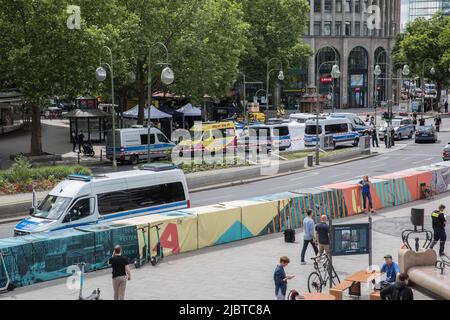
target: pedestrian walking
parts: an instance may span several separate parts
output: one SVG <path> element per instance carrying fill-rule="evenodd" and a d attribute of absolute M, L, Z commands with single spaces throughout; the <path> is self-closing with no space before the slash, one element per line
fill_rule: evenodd
<path fill-rule="evenodd" d="M 375 117 L 373 114 L 370 118 L 370 121 L 369 126 L 375 126 Z"/>
<path fill-rule="evenodd" d="M 419 120 L 419 126 L 425 126 L 426 121 L 423 116 L 423 114 Z"/>
<path fill-rule="evenodd" d="M 289 258 L 285 256 L 281 256 L 283 257 L 280 257 L 280 262 L 275 269 L 274 275 L 275 291 L 275 295 L 277 300 L 285 300 L 287 289 L 287 281 L 292 279 L 295 277 L 293 276 L 287 276 L 284 269 L 290 262 Z"/>
<path fill-rule="evenodd" d="M 434 211 L 431 215 L 432 219 L 433 234 L 434 234 L 433 238 L 433 242 L 432 242 L 430 247 L 432 250 L 439 240 L 440 242 L 439 256 L 445 256 L 445 244 L 447 237 L 445 228 L 446 224 L 446 216 L 444 212 L 445 208 L 445 205 L 441 204 L 438 209 Z"/>
<path fill-rule="evenodd" d="M 439 116 L 436 116 L 435 119 L 435 124 L 436 132 L 440 132 L 440 123 Z"/>
<path fill-rule="evenodd" d="M 121 246 L 117 245 L 114 250 L 113 254 L 108 263 L 112 266 L 112 271 L 114 296 L 114 300 L 124 300 L 125 296 L 125 293 L 127 282 L 131 280 L 131 274 L 129 266 L 129 262 L 127 258 L 122 255 L 122 250 Z"/>
<path fill-rule="evenodd" d="M 405 273 L 403 273 L 398 276 L 398 281 L 394 284 L 388 286 L 381 290 L 380 294 L 381 300 L 414 300 L 414 296 L 412 290 L 408 285 L 409 276 Z"/>
<path fill-rule="evenodd" d="M 413 117 L 413 118 L 412 122 L 414 127 L 414 131 L 416 131 L 416 127 L 418 122 L 417 121 L 417 117 Z"/>
<path fill-rule="evenodd" d="M 393 126 L 390 126 L 390 144 L 393 148 L 395 145 L 395 130 Z"/>
<path fill-rule="evenodd" d="M 374 213 L 372 200 L 371 193 L 371 189 L 370 191 L 371 186 L 371 182 L 370 181 L 369 176 L 364 176 L 363 180 L 362 180 L 358 183 L 360 184 L 362 188 L 363 206 L 366 213 L 367 206 L 366 205 L 366 201 L 368 201 L 368 210 L 369 210 L 373 213 Z"/>
<path fill-rule="evenodd" d="M 376 146 L 378 148 L 379 146 L 378 135 L 377 131 L 376 126 L 373 126 L 371 130 L 371 133 L 372 145 L 375 149 Z"/>
<path fill-rule="evenodd" d="M 301 264 L 304 265 L 306 264 L 305 260 L 305 256 L 307 248 L 310 243 L 312 247 L 317 257 L 318 251 L 318 249 L 315 243 L 314 232 L 315 228 L 315 224 L 313 219 L 312 218 L 312 211 L 310 208 L 307 212 L 307 216 L 303 221 L 304 234 L 304 238 L 303 245 L 301 253 Z"/>
<path fill-rule="evenodd" d="M 327 222 L 327 218 L 326 214 L 321 216 L 321 221 L 320 223 L 316 225 L 315 230 L 317 235 L 316 238 L 318 239 L 319 249 L 319 254 L 321 255 L 325 252 L 326 254 L 330 254 L 330 230 L 329 226 Z"/>
<path fill-rule="evenodd" d="M 84 142 L 85 135 L 84 137 L 83 131 L 79 131 L 81 132 L 78 135 L 78 143 L 79 153 L 83 152 L 82 151 L 82 147 Z"/>
<path fill-rule="evenodd" d="M 72 140 L 73 152 L 76 152 L 77 140 L 78 140 L 77 136 L 75 132 L 72 132 L 71 136 Z"/>

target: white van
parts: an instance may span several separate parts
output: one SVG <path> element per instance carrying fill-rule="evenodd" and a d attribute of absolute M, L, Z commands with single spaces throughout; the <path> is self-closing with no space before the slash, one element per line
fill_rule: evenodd
<path fill-rule="evenodd" d="M 294 121 L 300 124 L 306 124 L 307 121 L 316 117 L 315 115 L 307 113 L 294 113 L 289 115 L 289 117 L 291 121 Z"/>
<path fill-rule="evenodd" d="M 115 146 L 116 144 L 116 160 L 122 163 L 127 161 L 134 165 L 135 165 L 141 160 L 146 160 L 148 157 L 148 128 L 141 126 L 136 126 L 132 128 L 122 129 L 116 129 Z M 163 158 L 167 156 L 167 152 L 170 152 L 175 146 L 159 129 L 152 127 L 150 132 L 151 154 L 151 158 Z M 113 145 L 112 132 L 109 132 L 107 137 L 106 156 L 109 160 L 112 160 L 113 154 Z"/>
<path fill-rule="evenodd" d="M 252 125 L 248 128 L 256 130 L 258 137 L 263 134 L 268 136 L 267 138 L 270 142 L 271 148 L 276 148 L 282 151 L 287 149 L 291 147 L 291 139 L 290 135 L 289 126 L 287 123 L 283 123 L 267 124 L 262 124 Z M 249 135 L 248 129 L 245 129 L 243 135 L 244 137 Z"/>
<path fill-rule="evenodd" d="M 189 208 L 190 202 L 186 179 L 182 170 L 170 164 L 143 165 L 143 169 L 116 173 L 110 173 L 103 176 L 90 176 L 72 175 L 57 185 L 37 207 L 30 209 L 30 217 L 19 222 L 14 229 L 14 235 L 18 236 L 41 232 L 53 231 L 80 226 L 88 224 L 127 218 L 142 215 L 154 214 L 167 211 Z"/>
<path fill-rule="evenodd" d="M 318 130 L 319 138 L 323 139 L 326 137 L 332 137 L 332 142 L 334 147 L 341 145 L 346 145 L 350 144 L 356 147 L 359 143 L 359 133 L 355 130 L 353 126 L 347 118 L 328 118 L 326 119 L 319 119 L 319 126 Z M 312 147 L 316 146 L 317 137 L 316 136 L 316 131 L 317 125 L 316 120 L 308 120 L 306 123 L 304 140 L 305 138 L 305 147 Z"/>

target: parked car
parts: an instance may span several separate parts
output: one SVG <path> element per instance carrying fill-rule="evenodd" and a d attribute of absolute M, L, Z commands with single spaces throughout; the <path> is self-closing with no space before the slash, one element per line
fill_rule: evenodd
<path fill-rule="evenodd" d="M 444 147 L 443 154 L 443 161 L 450 161 L 450 143 L 448 144 Z"/>
<path fill-rule="evenodd" d="M 415 135 L 415 143 L 428 142 L 436 143 L 438 139 L 437 134 L 433 125 L 430 125 L 426 126 L 421 126 L 417 128 Z"/>
<path fill-rule="evenodd" d="M 412 138 L 414 134 L 414 125 L 412 124 L 412 120 L 408 118 L 393 118 L 392 121 L 392 127 L 393 125 L 395 131 L 395 135 L 394 138 L 398 140 L 400 140 L 404 138 L 405 137 Z M 383 127 L 379 129 L 379 138 L 380 140 L 384 140 L 384 136 L 387 128 L 388 126 L 386 122 Z"/>

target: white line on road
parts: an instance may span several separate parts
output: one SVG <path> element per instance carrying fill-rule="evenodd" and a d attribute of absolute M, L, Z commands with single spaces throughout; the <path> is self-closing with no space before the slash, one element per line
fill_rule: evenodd
<path fill-rule="evenodd" d="M 423 162 L 427 162 L 431 160 L 433 160 L 432 156 L 431 158 L 424 159 L 419 161 L 413 162 L 411 163 L 414 164 L 418 164 Z"/>
<path fill-rule="evenodd" d="M 389 159 L 387 157 L 383 157 L 372 161 L 369 162 L 371 163 L 375 163 L 387 160 Z"/>
<path fill-rule="evenodd" d="M 316 176 L 320 174 L 320 172 L 310 172 L 312 173 L 308 173 L 299 177 L 292 179 L 288 180 L 291 182 L 294 181 L 298 181 L 298 180 L 310 177 Z"/>

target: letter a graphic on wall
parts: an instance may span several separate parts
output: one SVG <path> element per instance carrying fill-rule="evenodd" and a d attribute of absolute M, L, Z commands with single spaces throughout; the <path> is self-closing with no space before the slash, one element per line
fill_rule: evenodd
<path fill-rule="evenodd" d="M 178 254 L 180 252 L 180 248 L 179 241 L 177 225 L 175 224 L 168 224 L 161 236 L 160 240 L 161 242 L 162 247 L 166 249 L 172 249 L 172 253 L 174 254 Z M 156 246 L 155 249 L 153 250 L 156 250 Z"/>

